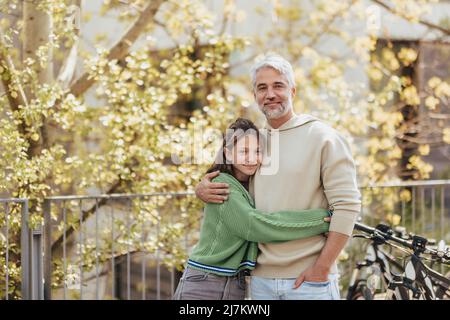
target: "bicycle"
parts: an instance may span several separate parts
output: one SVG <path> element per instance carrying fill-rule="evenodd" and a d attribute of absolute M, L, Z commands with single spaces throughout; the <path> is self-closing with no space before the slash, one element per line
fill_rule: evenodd
<path fill-rule="evenodd" d="M 368 285 L 367 279 L 359 278 L 360 271 L 365 267 L 378 269 L 386 289 L 386 299 L 406 300 L 415 299 L 423 299 L 432 300 L 449 298 L 450 279 L 444 276 L 427 266 L 422 260 L 426 260 L 450 265 L 450 250 L 435 249 L 426 244 L 430 241 L 423 237 L 410 234 L 405 236 L 404 232 L 394 231 L 388 226 L 381 224 L 374 228 L 356 222 L 355 229 L 364 232 L 353 236 L 357 238 L 363 238 L 371 240 L 366 252 L 366 258 L 364 262 L 358 263 L 351 280 L 347 299 L 373 299 L 375 290 Z M 382 245 L 388 245 L 406 253 L 409 257 L 405 267 L 398 263 L 394 257 L 381 248 Z"/>
<path fill-rule="evenodd" d="M 398 279 L 404 271 L 403 266 L 396 261 L 395 257 L 381 247 L 385 244 L 385 239 L 378 234 L 372 234 L 370 229 L 367 234 L 356 234 L 352 236 L 355 238 L 362 238 L 371 240 L 366 249 L 365 261 L 361 262 L 357 262 L 356 267 L 352 274 L 347 295 L 347 300 L 357 300 L 361 299 L 368 300 L 373 300 L 375 297 L 375 290 L 381 286 L 380 282 L 382 282 L 384 288 L 387 288 L 388 284 L 393 281 Z M 375 228 L 379 230 L 385 226 L 380 224 Z M 402 296 L 406 294 L 405 292 L 399 292 Z M 364 270 L 365 274 L 361 277 Z"/>

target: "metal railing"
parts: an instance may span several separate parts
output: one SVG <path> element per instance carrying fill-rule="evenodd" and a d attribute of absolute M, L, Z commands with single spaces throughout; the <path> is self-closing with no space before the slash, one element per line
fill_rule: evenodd
<path fill-rule="evenodd" d="M 4 299 L 9 300 L 10 280 L 10 255 L 11 247 L 18 244 L 14 243 L 10 243 L 10 225 L 12 220 L 17 220 L 18 217 L 11 216 L 14 213 L 20 214 L 20 262 L 21 284 L 21 291 L 22 299 L 28 300 L 31 299 L 40 299 L 40 287 L 42 283 L 40 274 L 42 253 L 40 240 L 41 234 L 39 230 L 31 230 L 29 226 L 29 204 L 28 199 L 16 198 L 10 198 L 6 199 L 0 199 L 0 203 L 3 217 L 0 220 L 2 227 L 4 236 L 1 247 L 4 248 L 4 286 Z M 20 208 L 15 207 L 17 204 Z"/>
<path fill-rule="evenodd" d="M 408 231 L 429 236 L 438 239 L 443 239 L 450 236 L 450 212 L 447 205 L 450 201 L 450 180 L 432 180 L 428 181 L 417 181 L 393 183 L 381 184 L 360 188 L 363 201 L 361 217 L 367 222 L 373 225 L 381 221 L 389 223 L 392 225 L 400 225 L 406 227 Z"/>
<path fill-rule="evenodd" d="M 179 255 L 178 260 L 187 253 L 195 242 L 201 216 L 201 205 L 196 208 L 193 193 L 175 193 L 121 194 L 90 196 L 66 196 L 46 198 L 44 202 L 44 229 L 42 234 L 40 230 L 29 231 L 28 199 L 0 199 L 5 213 L 4 223 L 6 254 L 6 287 L 8 287 L 9 239 L 8 235 L 10 204 L 21 204 L 21 283 L 23 299 L 171 299 L 180 274 L 168 261 Z M 363 199 L 362 220 L 371 225 L 381 222 L 405 226 L 408 231 L 450 242 L 450 212 L 447 204 L 450 200 L 450 180 L 433 180 L 371 186 L 360 188 Z M 352 256 L 348 261 L 342 262 L 343 268 L 352 267 L 354 263 Z M 349 247 L 357 245 L 350 241 Z M 44 238 L 43 251 L 41 233 Z"/>
<path fill-rule="evenodd" d="M 153 298 L 158 299 L 171 297 L 177 284 L 176 272 L 173 267 L 168 270 L 162 266 L 163 255 L 161 246 L 160 231 L 163 220 L 173 224 L 187 222 L 179 220 L 188 219 L 177 212 L 178 207 L 173 205 L 171 201 L 187 201 L 194 193 L 119 194 L 92 196 L 66 196 L 46 198 L 44 202 L 45 239 L 44 244 L 44 299 L 73 299 L 144 299 Z M 171 279 L 169 287 L 162 295 L 161 278 L 162 272 Z M 184 253 L 189 250 L 189 228 L 183 228 Z M 55 260 L 60 259 L 58 274 L 59 278 L 55 280 Z M 149 272 L 155 272 L 151 286 L 148 285 Z M 59 232 L 55 235 L 54 229 L 55 221 L 59 226 Z M 54 217 L 60 217 L 60 221 L 56 221 Z"/>

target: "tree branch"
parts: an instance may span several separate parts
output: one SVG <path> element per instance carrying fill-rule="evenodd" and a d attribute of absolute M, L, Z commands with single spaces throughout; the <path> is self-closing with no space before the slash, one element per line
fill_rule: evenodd
<path fill-rule="evenodd" d="M 380 0 L 370 0 L 373 2 L 379 5 L 395 15 L 400 17 L 408 21 L 411 21 L 411 18 L 410 18 L 405 14 L 396 10 L 396 9 L 391 7 L 382 1 Z M 450 30 L 444 28 L 437 25 L 421 19 L 418 19 L 418 23 L 419 23 L 428 27 L 439 31 L 447 35 L 448 37 L 450 34 Z"/>
<path fill-rule="evenodd" d="M 111 60 L 115 59 L 119 60 L 126 56 L 130 48 L 138 38 L 139 36 L 156 14 L 159 8 L 165 0 L 155 0 L 150 2 L 143 10 L 136 22 L 132 25 L 121 39 L 110 50 L 107 59 Z M 89 79 L 89 73 L 85 72 L 71 85 L 70 90 L 73 95 L 77 97 L 81 96 L 85 92 L 95 83 L 95 79 Z"/>
<path fill-rule="evenodd" d="M 108 199 L 101 199 L 100 201 L 91 207 L 92 208 L 86 211 L 83 211 L 82 215 L 81 222 L 83 222 L 89 218 L 96 210 L 98 208 L 99 208 L 107 203 Z M 62 234 L 53 242 L 51 247 L 52 255 L 55 254 L 56 250 L 61 246 L 64 240 L 64 235 Z M 115 193 L 118 188 L 119 188 L 121 181 L 122 180 L 118 180 L 106 193 L 106 194 L 110 194 Z M 70 237 L 70 236 L 75 230 L 73 226 L 70 226 L 66 231 L 66 238 Z M 80 223 L 79 220 L 78 223 Z"/>
<path fill-rule="evenodd" d="M 450 114 L 438 113 L 429 113 L 428 116 L 433 119 L 445 120 L 449 120 L 450 118 Z"/>
<path fill-rule="evenodd" d="M 7 96 L 11 111 L 15 112 L 19 112 L 19 106 L 22 105 L 28 108 L 28 100 L 22 85 L 19 80 L 17 84 L 19 93 L 15 98 L 11 93 L 12 78 L 16 70 L 12 59 L 10 55 L 4 56 L 2 52 L 8 52 L 5 42 L 4 37 L 3 30 L 0 29 L 0 62 L 5 61 L 6 65 L 6 69 L 10 76 L 8 77 L 1 77 L 5 92 Z M 18 131 L 24 138 L 26 137 L 27 129 L 26 125 L 21 121 L 17 126 Z M 30 146 L 35 142 L 30 140 Z"/>
<path fill-rule="evenodd" d="M 347 7 L 341 10 L 336 11 L 330 18 L 325 21 L 324 28 L 319 32 L 317 32 L 315 36 L 310 39 L 309 43 L 302 47 L 304 48 L 311 47 L 315 45 L 319 41 L 321 37 L 329 32 L 333 23 L 335 22 L 337 18 L 341 17 L 343 13 L 347 11 L 355 4 L 356 0 L 352 0 L 348 5 Z"/>
<path fill-rule="evenodd" d="M 442 139 L 434 139 L 434 140 L 430 138 L 427 139 L 426 137 L 422 138 L 417 138 L 410 136 L 407 135 L 403 133 L 400 133 L 396 135 L 396 137 L 397 139 L 412 143 L 412 144 L 417 145 L 421 145 L 426 144 L 432 145 L 434 146 L 443 144 Z"/>
<path fill-rule="evenodd" d="M 177 46 L 178 48 L 179 44 L 178 41 L 171 35 L 166 25 L 162 22 L 155 19 L 154 22 L 156 25 L 160 26 L 167 35 L 171 40 L 176 48 Z"/>

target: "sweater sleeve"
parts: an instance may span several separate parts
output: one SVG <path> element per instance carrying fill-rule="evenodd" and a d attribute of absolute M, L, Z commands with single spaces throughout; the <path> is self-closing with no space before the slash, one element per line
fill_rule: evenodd
<path fill-rule="evenodd" d="M 324 189 L 324 192 L 329 204 L 332 208 L 333 214 L 330 225 L 330 231 L 338 232 L 350 236 L 352 233 L 356 219 L 361 209 L 360 193 L 357 186 L 356 177 L 356 171 L 349 144 L 338 132 L 334 131 L 334 134 L 328 135 L 323 147 L 321 157 L 321 177 Z"/>
<path fill-rule="evenodd" d="M 330 224 L 326 222 L 322 219 L 328 216 L 328 211 L 321 209 L 290 211 L 279 211 L 268 214 L 254 208 L 250 204 L 241 192 L 230 188 L 229 200 L 220 205 L 219 210 L 221 220 L 234 235 L 250 241 L 265 243 L 270 242 L 285 241 L 310 237 L 327 232 Z"/>

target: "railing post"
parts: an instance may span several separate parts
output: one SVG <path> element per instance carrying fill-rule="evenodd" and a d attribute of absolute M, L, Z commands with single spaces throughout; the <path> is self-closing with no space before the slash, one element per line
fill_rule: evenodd
<path fill-rule="evenodd" d="M 38 230 L 33 230 L 32 235 L 32 244 L 31 242 L 32 250 L 32 269 L 31 273 L 32 279 L 32 300 L 43 300 L 44 295 L 43 288 L 43 265 L 42 234 L 42 226 Z"/>
<path fill-rule="evenodd" d="M 22 282 L 21 285 L 22 299 L 27 300 L 31 300 L 31 264 L 30 257 L 31 259 L 30 248 L 30 237 L 29 218 L 28 203 L 28 199 L 24 199 L 21 203 L 21 265 L 22 271 L 21 277 Z"/>
<path fill-rule="evenodd" d="M 51 238 L 52 240 L 51 231 L 51 200 L 45 199 L 43 204 L 44 218 L 44 262 L 43 260 L 44 266 L 44 300 L 51 300 L 51 280 L 52 272 L 51 259 L 52 255 L 51 248 Z"/>

